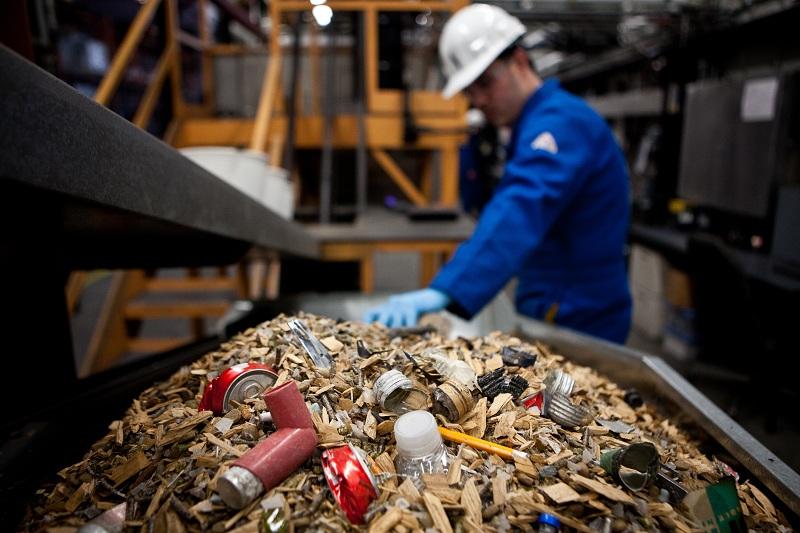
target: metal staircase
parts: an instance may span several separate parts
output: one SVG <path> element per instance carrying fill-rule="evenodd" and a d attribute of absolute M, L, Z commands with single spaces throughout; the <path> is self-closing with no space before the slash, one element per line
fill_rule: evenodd
<path fill-rule="evenodd" d="M 165 351 L 205 337 L 210 333 L 205 327 L 208 320 L 220 318 L 236 299 L 262 296 L 264 282 L 248 279 L 245 263 L 240 263 L 230 268 L 217 267 L 210 275 L 197 268 L 182 269 L 176 278 L 174 268 L 166 274 L 161 269 L 112 271 L 108 290 L 79 371 L 81 377 L 109 368 L 125 354 L 145 354 Z M 213 119 L 213 78 L 212 74 L 213 48 L 204 16 L 198 16 L 199 35 L 192 35 L 180 29 L 178 1 L 174 0 L 146 0 L 128 30 L 95 94 L 94 101 L 106 107 L 110 104 L 144 36 L 155 23 L 164 29 L 164 47 L 132 120 L 133 124 L 140 128 L 147 129 L 167 81 L 172 110 L 172 120 L 162 140 L 174 146 L 175 137 L 182 137 L 185 123 L 193 118 Z M 203 102 L 197 104 L 185 102 L 182 92 L 182 48 L 191 48 L 202 55 Z M 171 334 L 171 330 L 187 329 L 177 326 L 168 329 L 169 335 L 156 337 L 142 335 L 145 323 L 152 320 L 189 323 L 188 336 Z M 68 306 L 71 311 L 75 309 L 86 280 L 86 272 L 76 271 L 69 276 L 66 289 Z M 226 1 L 214 2 L 240 22 L 248 20 L 234 6 Z M 257 26 L 247 26 L 260 40 L 265 39 Z M 205 11 L 206 0 L 197 0 L 199 14 Z"/>
<path fill-rule="evenodd" d="M 330 223 L 332 212 L 331 157 L 334 150 L 356 150 L 356 212 L 366 212 L 368 157 L 374 163 L 373 167 L 415 206 L 456 207 L 458 195 L 458 149 L 464 138 L 466 101 L 458 97 L 445 102 L 436 90 L 384 88 L 378 75 L 382 59 L 379 37 L 380 16 L 386 12 L 450 13 L 465 5 L 465 0 L 328 0 L 328 6 L 352 20 L 352 40 L 343 49 L 336 32 L 304 21 L 303 14 L 311 8 L 305 0 L 273 0 L 268 4 L 272 28 L 292 28 L 293 34 L 289 44 L 279 30 L 265 38 L 257 27 L 251 28 L 265 44 L 266 57 L 254 57 L 263 78 L 250 81 L 260 85 L 254 116 L 222 116 L 216 112 L 215 89 L 224 70 L 217 68 L 224 59 L 247 54 L 246 48 L 212 43 L 204 17 L 198 17 L 198 35 L 191 35 L 180 28 L 177 0 L 147 0 L 141 7 L 96 94 L 95 102 L 108 106 L 141 40 L 163 9 L 164 47 L 132 122 L 140 128 L 147 128 L 163 90 L 169 90 L 173 117 L 163 139 L 174 147 L 229 146 L 265 154 L 271 166 L 292 165 L 294 150 L 310 148 L 321 151 L 319 206 L 320 223 Z M 221 273 L 209 278 L 188 270 L 181 279 L 165 279 L 156 271 L 127 271 L 115 275 L 82 369 L 87 374 L 107 367 L 127 352 L 157 352 L 203 336 L 205 319 L 222 315 L 233 298 L 273 296 L 277 295 L 279 262 L 273 256 L 257 253 L 252 254 L 249 269 L 239 265 L 234 275 Z M 323 259 L 360 261 L 363 280 L 370 278 L 373 252 L 398 246 L 380 239 L 367 246 L 338 237 L 335 249 L 323 246 Z M 187 103 L 183 96 L 182 50 L 188 48 L 201 54 L 202 103 Z M 191 337 L 141 338 L 142 323 L 154 319 L 178 319 L 191 322 Z M 428 279 L 436 266 L 458 243 L 449 239 L 433 247 L 416 238 L 402 247 L 420 251 Z M 73 308 L 82 287 L 83 273 L 73 273 L 67 285 L 68 304 Z M 408 154 L 420 154 L 419 172 L 411 173 L 398 162 Z M 225 298 L 198 299 L 198 295 L 227 290 Z M 213 0 L 219 8 L 233 9 L 227 1 Z M 290 168 L 296 187 L 300 179 L 297 169 Z M 343 55 L 348 61 L 343 69 L 335 67 Z M 204 13 L 205 0 L 198 0 L 198 13 Z M 365 282 L 361 289 L 371 291 L 371 283 Z"/>

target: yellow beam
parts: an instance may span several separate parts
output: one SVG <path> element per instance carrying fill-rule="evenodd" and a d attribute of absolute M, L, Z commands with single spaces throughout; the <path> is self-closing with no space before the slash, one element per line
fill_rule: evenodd
<path fill-rule="evenodd" d="M 100 84 L 95 94 L 94 100 L 101 105 L 107 106 L 115 92 L 129 63 L 132 58 L 160 3 L 160 0 L 147 0 L 145 4 L 140 8 L 119 48 L 115 54 L 112 62 L 106 74 Z"/>
<path fill-rule="evenodd" d="M 384 116 L 368 115 L 365 120 L 367 130 L 366 135 L 369 147 L 392 149 L 443 149 L 461 144 L 466 136 L 456 132 L 464 124 L 461 118 L 444 116 L 438 117 L 419 118 L 416 123 L 422 127 L 441 130 L 445 133 L 422 133 L 417 143 L 412 146 L 407 145 L 403 139 L 403 119 L 399 116 Z M 180 122 L 173 144 L 176 148 L 209 145 L 246 146 L 250 144 L 254 121 L 250 119 L 238 119 L 186 118 Z M 299 148 L 319 148 L 322 142 L 324 122 L 322 116 L 299 116 L 296 122 L 295 146 Z M 352 148 L 358 145 L 357 118 L 352 115 L 339 115 L 333 118 L 333 148 Z M 286 132 L 286 117 L 277 114 L 272 121 L 272 131 Z"/>
<path fill-rule="evenodd" d="M 78 299 L 83 289 L 86 277 L 85 271 L 75 271 L 70 273 L 66 287 L 66 297 L 68 313 L 71 315 L 75 308 Z"/>
<path fill-rule="evenodd" d="M 126 319 L 170 318 L 187 318 L 213 316 L 221 316 L 230 308 L 231 302 L 224 300 L 210 300 L 208 301 L 184 301 L 162 302 L 146 303 L 148 302 L 132 302 L 128 304 L 124 311 L 124 315 Z"/>
<path fill-rule="evenodd" d="M 182 71 L 180 46 L 178 43 L 179 22 L 178 8 L 175 0 L 165 0 L 166 4 L 166 42 L 174 46 L 170 61 L 171 73 L 171 82 L 173 113 L 173 117 L 182 117 L 184 114 L 184 103 L 182 95 Z"/>
<path fill-rule="evenodd" d="M 386 152 L 380 149 L 373 149 L 371 152 L 374 158 L 409 199 L 417 206 L 422 206 L 428 203 L 425 198 L 419 190 L 402 170 Z"/>
<path fill-rule="evenodd" d="M 140 128 L 146 128 L 150 120 L 171 64 L 174 51 L 174 47 L 168 45 L 159 60 L 154 73 L 148 85 L 133 119 L 133 124 Z"/>
<path fill-rule="evenodd" d="M 270 57 L 268 67 L 263 82 L 250 145 L 250 149 L 259 152 L 264 152 L 266 146 L 268 133 L 280 77 L 281 61 L 280 57 Z"/>

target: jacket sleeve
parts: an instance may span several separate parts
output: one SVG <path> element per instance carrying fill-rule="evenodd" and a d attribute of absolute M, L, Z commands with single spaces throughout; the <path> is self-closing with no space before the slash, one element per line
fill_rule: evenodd
<path fill-rule="evenodd" d="M 574 198 L 589 173 L 593 141 L 590 129 L 585 122 L 546 116 L 537 121 L 536 127 L 521 132 L 514 148 L 513 157 L 506 163 L 504 175 L 493 197 L 484 210 L 472 236 L 460 245 L 453 257 L 440 271 L 431 283 L 431 287 L 447 293 L 452 299 L 450 310 L 465 318 L 470 318 L 492 299 L 512 277 L 518 274 L 524 266 L 528 257 L 535 251 L 554 222 Z"/>

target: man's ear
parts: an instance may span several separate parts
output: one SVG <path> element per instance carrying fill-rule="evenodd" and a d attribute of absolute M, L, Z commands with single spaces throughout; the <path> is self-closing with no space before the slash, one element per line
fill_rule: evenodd
<path fill-rule="evenodd" d="M 521 47 L 517 46 L 513 51 L 512 56 L 514 63 L 521 67 L 523 67 L 529 64 L 528 56 L 525 50 Z"/>

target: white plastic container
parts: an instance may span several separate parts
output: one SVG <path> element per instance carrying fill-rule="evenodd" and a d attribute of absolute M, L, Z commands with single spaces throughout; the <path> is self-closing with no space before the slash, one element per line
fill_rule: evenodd
<path fill-rule="evenodd" d="M 395 423 L 394 428 L 397 456 L 395 460 L 398 474 L 416 478 L 425 473 L 446 473 L 451 462 L 451 458 L 443 442 L 435 419 L 430 412 L 417 410 L 409 412 L 399 417 Z"/>
<path fill-rule="evenodd" d="M 439 349 L 425 350 L 422 355 L 430 359 L 435 369 L 442 375 L 449 379 L 457 381 L 468 387 L 470 390 L 474 390 L 476 386 L 476 374 L 470 365 L 464 361 L 450 359 Z"/>
<path fill-rule="evenodd" d="M 267 207 L 284 218 L 291 219 L 293 215 L 294 195 L 287 170 L 269 165 L 265 154 L 247 150 L 240 150 L 232 147 L 209 146 L 184 148 L 179 151 L 194 162 Z"/>

